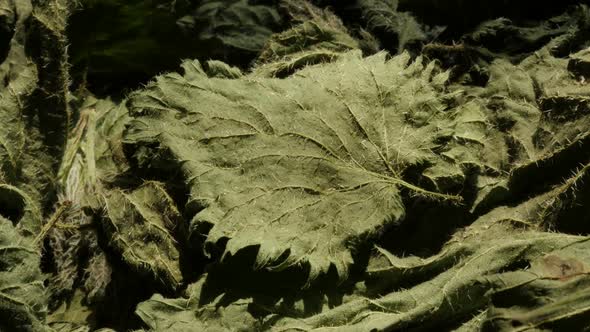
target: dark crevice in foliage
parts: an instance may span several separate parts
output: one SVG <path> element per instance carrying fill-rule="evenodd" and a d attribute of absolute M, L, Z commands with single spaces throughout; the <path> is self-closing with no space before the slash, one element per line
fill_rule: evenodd
<path fill-rule="evenodd" d="M 545 221 L 551 228 L 557 231 L 570 234 L 581 234 L 586 235 L 590 234 L 590 211 L 586 203 L 590 197 L 590 190 L 588 169 L 590 164 L 586 164 L 585 166 L 575 172 L 574 176 L 565 181 L 560 187 L 558 197 L 554 200 L 547 203 L 547 208 L 544 215 Z"/>
<path fill-rule="evenodd" d="M 64 150 L 69 129 L 71 125 L 71 115 L 68 103 L 68 97 L 70 85 L 68 70 L 68 58 L 66 47 L 68 42 L 64 32 L 69 12 L 69 2 L 65 2 L 57 4 L 44 3 L 44 11 L 34 15 L 31 21 L 31 32 L 26 43 L 27 50 L 31 57 L 37 64 L 39 71 L 39 80 L 37 89 L 33 93 L 29 101 L 27 112 L 31 118 L 37 119 L 40 131 L 47 149 L 52 156 L 60 156 Z M 47 20 L 47 16 L 53 16 L 57 20 L 50 25 Z M 53 169 L 57 170 L 58 166 L 56 162 Z"/>
<path fill-rule="evenodd" d="M 590 188 L 586 185 L 574 194 L 576 197 L 571 201 L 579 204 L 574 204 L 568 209 L 563 211 L 556 216 L 555 227 L 556 230 L 564 233 L 586 235 L 590 234 L 590 209 L 583 204 L 579 203 L 580 202 L 584 202 L 590 199 Z"/>
<path fill-rule="evenodd" d="M 590 136 L 588 136 L 566 147 L 562 150 L 548 157 L 538 161 L 516 169 L 511 175 L 508 185 L 511 193 L 510 204 L 515 204 L 526 199 L 547 191 L 556 185 L 571 177 L 573 171 L 590 161 Z"/>
<path fill-rule="evenodd" d="M 177 206 L 182 207 L 185 219 L 190 220 L 194 214 L 186 214 L 186 209 L 184 208 L 188 202 L 189 187 L 183 180 L 183 175 L 178 162 L 167 151 L 156 143 L 152 145 L 138 146 L 127 144 L 123 144 L 124 153 L 129 161 L 131 167 L 126 173 L 118 175 L 115 179 L 113 185 L 120 188 L 131 189 L 146 181 L 158 181 L 165 184 L 168 193 L 174 200 Z"/>
<path fill-rule="evenodd" d="M 157 181 L 163 183 L 167 192 L 173 200 L 182 213 L 183 225 L 179 225 L 172 234 L 180 247 L 179 254 L 180 268 L 186 285 L 197 280 L 200 275 L 204 272 L 206 267 L 212 260 L 203 254 L 203 243 L 209 231 L 205 224 L 199 229 L 189 229 L 187 225 L 200 208 L 189 204 L 189 187 L 184 180 L 183 175 L 175 160 L 170 157 L 164 157 L 164 162 L 156 164 L 151 164 L 158 159 L 150 156 L 155 150 L 165 155 L 169 153 L 154 146 L 137 148 L 131 145 L 122 145 L 130 163 L 130 169 L 126 172 L 117 176 L 113 184 L 117 187 L 131 190 L 146 181 Z M 137 158 L 138 154 L 142 156 Z"/>
<path fill-rule="evenodd" d="M 0 187 L 0 216 L 10 220 L 15 227 L 19 223 L 24 214 L 24 210 L 26 207 L 26 203 L 24 200 L 24 198 L 17 193 L 4 187 Z"/>
<path fill-rule="evenodd" d="M 525 259 L 516 259 L 508 265 L 499 270 L 500 273 L 511 272 L 529 269 L 531 266 L 531 262 Z"/>
<path fill-rule="evenodd" d="M 106 1 L 89 1 L 84 3 L 72 13 L 67 32 L 71 46 L 71 69 L 74 86 L 83 85 L 98 96 L 123 94 L 128 90 L 137 88 L 158 73 L 177 69 L 181 58 L 189 56 L 192 44 L 189 38 L 177 27 L 175 14 L 164 7 L 159 7 L 156 1 L 132 1 L 128 2 Z M 190 46 L 181 50 L 179 45 Z"/>
<path fill-rule="evenodd" d="M 71 45 L 71 61 L 74 86 L 84 86 L 99 96 L 114 95 L 122 96 L 148 82 L 151 78 L 160 73 L 180 70 L 180 64 L 183 59 L 192 58 L 204 60 L 217 59 L 242 68 L 248 67 L 272 32 L 280 31 L 284 26 L 276 9 L 276 1 L 222 1 L 210 0 L 201 2 L 184 0 L 180 1 L 133 0 L 129 1 L 110 0 L 106 1 L 86 1 L 81 3 L 81 7 L 74 11 L 68 26 L 68 34 Z"/>
<path fill-rule="evenodd" d="M 468 75 L 469 79 L 462 84 L 469 85 L 484 86 L 487 84 L 489 77 L 485 72 L 478 70 L 478 62 L 481 58 L 488 59 L 492 59 L 473 48 L 463 44 L 453 45 L 448 45 L 440 43 L 433 43 L 422 46 L 421 54 L 431 60 L 438 60 L 443 68 L 451 71 L 450 80 L 455 82 L 464 75 Z"/>
<path fill-rule="evenodd" d="M 95 308 L 96 327 L 101 328 L 106 327 L 111 328 L 117 331 L 125 331 L 142 328 L 142 323 L 134 313 L 135 307 L 138 303 L 147 299 L 155 292 L 166 294 L 173 297 L 175 294 L 169 292 L 166 288 L 162 288 L 158 283 L 149 276 L 142 275 L 133 270 L 123 260 L 120 255 L 114 252 L 109 245 L 109 239 L 99 226 L 98 231 L 98 242 L 100 246 L 105 252 L 113 272 L 109 283 L 102 301 L 98 302 Z"/>
<path fill-rule="evenodd" d="M 273 273 L 262 269 L 258 270 L 255 267 L 255 260 L 259 248 L 252 246 L 239 251 L 235 255 L 227 254 L 221 263 L 214 263 L 207 268 L 207 279 L 201 299 L 203 305 L 211 301 L 224 292 L 228 298 L 235 298 L 248 297 L 255 293 L 263 300 L 276 300 L 283 296 L 294 296 L 306 282 L 305 274 L 296 267 L 277 273 Z M 238 266 L 241 272 L 239 276 L 231 272 Z"/>
<path fill-rule="evenodd" d="M 323 305 L 327 303 L 328 307 L 335 307 L 342 303 L 342 298 L 347 292 L 351 292 L 354 282 L 361 276 L 357 273 L 353 273 L 348 281 L 343 284 L 334 281 L 338 279 L 337 271 L 333 265 L 327 274 L 316 280 L 311 286 L 308 282 L 309 266 L 303 265 L 298 265 L 277 271 L 266 268 L 257 268 L 255 263 L 259 248 L 252 246 L 239 251 L 235 255 L 227 254 L 221 262 L 210 264 L 207 268 L 207 277 L 201 292 L 200 305 L 207 305 L 223 293 L 223 297 L 219 305 L 228 305 L 238 299 L 253 297 L 251 308 L 253 315 L 263 317 L 269 314 L 269 308 L 280 308 L 281 311 L 295 315 L 308 316 L 321 312 Z M 303 311 L 299 312 L 294 306 L 297 301 L 303 301 Z M 233 272 L 237 269 L 242 272 L 238 275 Z M 277 266 L 281 263 L 280 258 L 276 262 Z M 283 259 L 289 257 L 287 252 Z"/>
<path fill-rule="evenodd" d="M 427 200 L 413 200 L 413 202 L 408 201 L 406 216 L 399 225 L 392 227 L 385 232 L 378 241 L 379 245 L 396 255 L 402 257 L 415 255 L 421 257 L 429 257 L 439 252 L 442 247 L 450 238 L 455 231 L 459 228 L 467 225 L 474 220 L 474 217 L 467 213 L 463 207 L 445 203 L 434 203 Z"/>
<path fill-rule="evenodd" d="M 15 24 L 15 15 L 14 8 L 10 8 L 5 8 L 5 12 L 0 13 L 0 63 L 4 62 L 10 50 L 10 44 L 14 34 Z"/>
<path fill-rule="evenodd" d="M 532 0 L 520 1 L 517 4 L 507 0 L 501 1 L 486 0 L 477 2 L 460 0 L 447 1 L 431 0 L 399 0 L 399 10 L 412 12 L 415 15 L 424 23 L 432 25 L 443 25 L 448 27 L 443 38 L 455 39 L 456 40 L 466 31 L 470 30 L 482 21 L 503 17 L 507 18 L 516 22 L 520 22 L 524 23 L 532 21 L 544 20 L 553 16 L 557 13 L 563 12 L 569 5 L 578 3 L 578 1 L 570 0 L 555 2 L 549 2 L 541 4 L 537 1 Z"/>

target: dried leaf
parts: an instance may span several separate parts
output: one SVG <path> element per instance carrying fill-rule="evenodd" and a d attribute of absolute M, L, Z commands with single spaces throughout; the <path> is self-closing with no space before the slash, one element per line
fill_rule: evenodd
<path fill-rule="evenodd" d="M 151 276 L 165 287 L 175 289 L 182 283 L 182 276 L 179 264 L 179 255 L 177 243 L 172 234 L 175 229 L 181 226 L 181 217 L 173 202 L 160 183 L 149 182 L 129 193 L 119 190 L 109 191 L 105 196 L 105 204 L 106 214 L 103 222 L 103 226 L 112 246 L 120 253 L 124 261 L 140 273 Z"/>
<path fill-rule="evenodd" d="M 407 114 L 421 110 L 436 115 L 444 109 L 444 96 L 438 96 L 445 74 L 437 72 L 433 64 L 425 66 L 420 59 L 410 64 L 406 54 L 386 62 L 384 53 L 363 60 L 353 52 L 334 63 L 306 68 L 294 76 L 284 80 L 260 78 L 254 75 L 235 80 L 208 78 L 193 69 L 201 67 L 193 62 L 185 63 L 186 77 L 173 74 L 160 77 L 145 90 L 132 95 L 130 102 L 133 123 L 125 141 L 136 149 L 135 157 L 141 167 L 180 167 L 191 190 L 190 206 L 205 208 L 192 220 L 193 232 L 212 224 L 205 246 L 206 252 L 210 254 L 217 250 L 233 255 L 247 247 L 260 246 L 254 267 L 279 270 L 292 266 L 310 266 L 309 281 L 313 280 L 334 265 L 342 281 L 346 278 L 355 247 L 366 238 L 374 236 L 382 229 L 399 221 L 404 214 L 399 188 L 421 195 L 457 201 L 456 196 L 428 191 L 403 180 L 400 175 L 411 165 L 434 164 L 440 157 L 431 150 L 437 132 L 430 125 L 414 126 L 406 121 Z"/>

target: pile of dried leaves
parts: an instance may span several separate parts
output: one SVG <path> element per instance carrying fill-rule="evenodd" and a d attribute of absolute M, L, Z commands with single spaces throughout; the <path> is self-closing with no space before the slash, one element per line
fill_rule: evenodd
<path fill-rule="evenodd" d="M 590 7 L 581 1 L 566 1 L 541 8 L 531 0 L 512 5 L 486 0 L 475 6 L 465 1 L 354 0 L 340 1 L 274 0 L 149 0 L 0 0 L 0 331 L 404 331 L 408 330 L 469 331 L 590 331 L 590 84 Z"/>

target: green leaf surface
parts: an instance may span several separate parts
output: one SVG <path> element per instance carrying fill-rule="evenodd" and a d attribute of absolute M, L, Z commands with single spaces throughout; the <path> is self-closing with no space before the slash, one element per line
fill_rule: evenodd
<path fill-rule="evenodd" d="M 457 200 L 455 196 L 427 191 L 403 180 L 401 175 L 408 167 L 422 163 L 433 164 L 439 157 L 432 151 L 435 129 L 430 125 L 413 126 L 406 121 L 406 114 L 424 109 L 434 113 L 442 111 L 445 102 L 437 94 L 445 80 L 445 74 L 436 72 L 433 65 L 424 65 L 420 59 L 410 64 L 407 54 L 387 61 L 383 53 L 363 60 L 354 52 L 334 63 L 309 67 L 285 80 L 260 78 L 254 75 L 235 80 L 209 78 L 198 74 L 200 66 L 197 62 L 185 62 L 185 77 L 173 74 L 161 76 L 144 91 L 131 95 L 131 114 L 135 119 L 126 138 L 127 144 L 135 146 L 138 163 L 144 166 L 162 164 L 181 167 L 191 191 L 189 206 L 204 208 L 192 220 L 193 231 L 212 224 L 205 246 L 206 252 L 211 253 L 228 239 L 224 252 L 231 254 L 250 246 L 260 246 L 255 267 L 281 270 L 289 266 L 306 264 L 310 265 L 309 281 L 314 279 L 334 265 L 341 279 L 345 279 L 352 260 L 351 252 L 364 238 L 374 236 L 381 229 L 398 222 L 404 215 L 399 189 L 403 188 L 413 193 L 442 199 Z"/>

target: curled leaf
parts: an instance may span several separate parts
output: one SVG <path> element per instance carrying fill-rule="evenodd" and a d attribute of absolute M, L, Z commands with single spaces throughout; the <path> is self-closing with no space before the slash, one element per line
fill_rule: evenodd
<path fill-rule="evenodd" d="M 105 216 L 103 225 L 112 246 L 121 254 L 123 261 L 139 272 L 151 276 L 166 287 L 176 289 L 182 281 L 182 275 L 180 270 L 177 243 L 172 234 L 175 229 L 181 226 L 181 217 L 172 200 L 159 183 L 149 182 L 127 194 L 120 190 L 114 190 L 105 194 Z"/>

